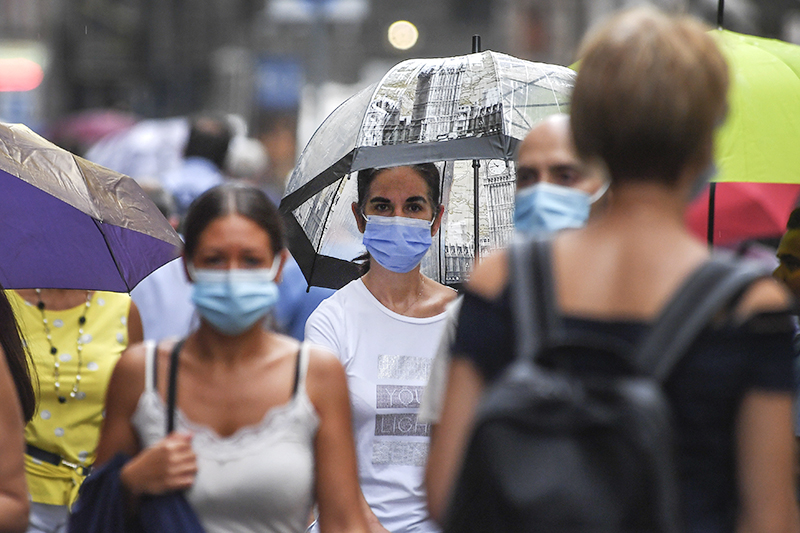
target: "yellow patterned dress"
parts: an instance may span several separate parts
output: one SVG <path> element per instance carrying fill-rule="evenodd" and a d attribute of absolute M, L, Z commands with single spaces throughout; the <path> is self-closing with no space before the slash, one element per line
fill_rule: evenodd
<path fill-rule="evenodd" d="M 33 374 L 38 382 L 37 396 L 38 410 L 25 429 L 26 442 L 43 450 L 60 456 L 67 462 L 87 467 L 93 463 L 103 417 L 106 391 L 113 368 L 128 343 L 128 330 L 127 323 L 131 301 L 129 295 L 98 291 L 93 292 L 88 307 L 84 304 L 67 310 L 44 310 L 51 336 L 51 343 L 47 340 L 42 311 L 35 305 L 27 302 L 14 291 L 7 292 L 34 365 Z M 25 461 L 28 487 L 33 502 L 54 505 L 72 505 L 83 477 L 78 471 L 65 465 L 57 466 L 26 456 Z M 81 342 L 81 366 L 78 393 L 71 397 L 78 372 L 78 346 Z M 79 342 L 79 321 L 84 315 L 83 334 Z M 55 385 L 57 361 L 60 387 L 58 394 Z M 51 345 L 56 348 L 56 354 L 51 353 Z"/>

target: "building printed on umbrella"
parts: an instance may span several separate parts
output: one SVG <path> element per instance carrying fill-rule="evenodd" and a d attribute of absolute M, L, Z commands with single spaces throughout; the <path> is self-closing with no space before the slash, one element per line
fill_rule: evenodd
<path fill-rule="evenodd" d="M 362 142 L 364 146 L 396 145 L 409 143 L 432 142 L 500 133 L 502 129 L 502 104 L 491 99 L 489 95 L 480 90 L 480 82 L 467 94 L 462 94 L 463 88 L 471 85 L 466 84 L 464 79 L 468 68 L 463 64 L 453 66 L 438 66 L 421 69 L 418 73 L 410 115 L 403 115 L 399 102 L 387 93 L 377 95 L 365 116 Z M 482 103 L 461 103 L 465 101 Z"/>

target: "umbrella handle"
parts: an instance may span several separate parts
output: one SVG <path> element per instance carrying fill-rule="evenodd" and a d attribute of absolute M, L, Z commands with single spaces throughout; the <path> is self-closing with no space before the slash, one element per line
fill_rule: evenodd
<path fill-rule="evenodd" d="M 708 215 L 707 236 L 707 240 L 709 248 L 713 248 L 714 238 L 714 221 L 716 182 L 711 182 L 709 185 L 709 204 Z"/>

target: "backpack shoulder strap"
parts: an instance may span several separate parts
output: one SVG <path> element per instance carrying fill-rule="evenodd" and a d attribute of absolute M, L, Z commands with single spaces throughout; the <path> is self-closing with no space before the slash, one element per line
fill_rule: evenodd
<path fill-rule="evenodd" d="M 516 358 L 533 357 L 547 340 L 552 330 L 558 326 L 558 317 L 555 307 L 550 259 L 550 239 L 546 238 L 516 239 L 508 249 L 509 257 L 509 274 L 511 306 L 514 328 Z"/>
<path fill-rule="evenodd" d="M 636 351 L 637 368 L 663 382 L 704 328 L 723 310 L 730 309 L 753 282 L 769 276 L 767 269 L 762 265 L 749 261 L 734 260 L 728 257 L 713 257 L 696 269 L 682 285 L 662 311 L 652 330 Z"/>

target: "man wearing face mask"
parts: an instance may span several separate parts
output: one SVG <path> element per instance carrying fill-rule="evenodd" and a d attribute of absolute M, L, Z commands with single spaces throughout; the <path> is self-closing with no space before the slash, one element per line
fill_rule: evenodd
<path fill-rule="evenodd" d="M 575 153 L 572 141 L 568 115 L 556 114 L 547 117 L 530 131 L 519 147 L 516 165 L 516 185 L 517 189 L 514 218 L 515 231 L 525 234 L 556 231 L 561 229 L 581 227 L 586 223 L 591 210 L 599 206 L 599 202 L 608 188 L 609 183 L 598 169 L 589 167 L 581 162 Z"/>
<path fill-rule="evenodd" d="M 599 169 L 587 166 L 579 160 L 574 150 L 568 115 L 554 114 L 544 119 L 530 131 L 519 146 L 516 164 L 516 192 L 514 219 L 515 230 L 518 234 L 528 235 L 584 226 L 591 212 L 602 207 L 603 199 L 609 184 Z M 422 398 L 419 411 L 419 421 L 435 425 L 439 420 L 449 360 L 449 348 L 456 330 L 456 320 L 461 300 L 460 298 L 451 303 L 448 309 L 448 321 L 443 333 L 439 348 L 433 362 L 430 377 Z"/>

